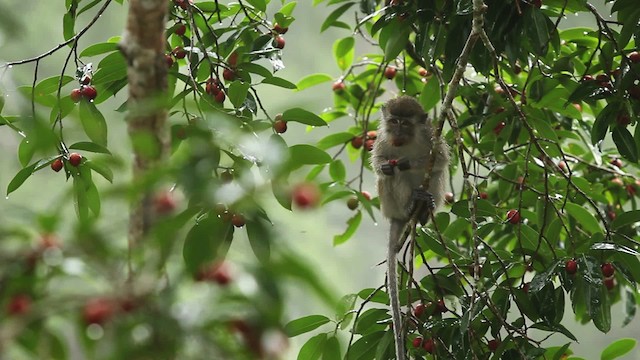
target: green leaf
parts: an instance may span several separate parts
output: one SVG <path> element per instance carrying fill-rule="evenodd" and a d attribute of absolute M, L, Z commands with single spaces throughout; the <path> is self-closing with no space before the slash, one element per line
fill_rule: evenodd
<path fill-rule="evenodd" d="M 348 226 L 344 233 L 334 236 L 333 242 L 334 246 L 340 245 L 348 240 L 355 232 L 358 228 L 360 224 L 362 219 L 362 214 L 360 210 L 354 216 L 347 221 Z"/>
<path fill-rule="evenodd" d="M 97 188 L 93 182 L 89 182 L 86 191 L 86 195 L 87 203 L 88 207 L 91 211 L 96 217 L 100 215 L 101 205 L 100 196 Z"/>
<path fill-rule="evenodd" d="M 87 189 L 88 185 L 85 179 L 80 176 L 73 176 L 73 188 L 74 202 L 76 213 L 80 221 L 86 221 L 89 217 L 89 207 L 87 197 Z"/>
<path fill-rule="evenodd" d="M 333 161 L 332 161 L 329 168 L 329 172 L 331 176 L 334 181 L 344 181 L 346 176 L 346 169 L 342 161 L 338 159 L 337 159 Z"/>
<path fill-rule="evenodd" d="M 99 63 L 96 71 L 92 79 L 92 85 L 102 85 L 107 83 L 119 81 L 127 78 L 127 65 L 126 60 L 120 52 L 113 52 L 102 59 Z"/>
<path fill-rule="evenodd" d="M 322 354 L 324 350 L 324 346 L 327 339 L 327 333 L 321 333 L 309 339 L 301 348 L 298 354 L 297 360 L 315 360 L 319 359 Z"/>
<path fill-rule="evenodd" d="M 20 170 L 13 178 L 8 185 L 7 190 L 7 195 L 16 190 L 31 176 L 38 163 L 38 162 L 33 164 Z"/>
<path fill-rule="evenodd" d="M 283 120 L 288 122 L 293 121 L 312 126 L 326 126 L 327 124 L 324 120 L 315 114 L 306 110 L 299 108 L 294 108 L 286 110 L 283 114 Z"/>
<path fill-rule="evenodd" d="M 438 82 L 434 77 L 425 84 L 419 98 L 419 102 L 423 107 L 425 112 L 427 112 L 433 108 L 436 104 L 440 102 L 440 88 Z"/>
<path fill-rule="evenodd" d="M 320 31 L 322 32 L 332 26 L 335 26 L 337 19 L 341 17 L 349 8 L 355 4 L 355 2 L 349 2 L 339 7 L 329 14 L 321 26 L 321 30 Z"/>
<path fill-rule="evenodd" d="M 262 12 L 265 12 L 266 10 L 266 1 L 264 0 L 247 0 L 247 4 L 248 3 L 257 9 Z"/>
<path fill-rule="evenodd" d="M 70 149 L 82 150 L 96 153 L 100 153 L 107 154 L 111 155 L 111 152 L 106 148 L 102 146 L 95 143 L 89 142 L 78 142 L 69 146 L 69 150 Z"/>
<path fill-rule="evenodd" d="M 599 142 L 604 139 L 607 130 L 610 124 L 614 121 L 617 116 L 620 107 L 618 103 L 610 103 L 598 114 L 594 123 L 592 127 L 591 134 L 591 139 L 593 146 Z"/>
<path fill-rule="evenodd" d="M 115 42 L 105 42 L 103 43 L 98 43 L 91 45 L 83 50 L 79 55 L 81 57 L 89 57 L 98 55 L 110 52 L 117 51 L 118 49 L 118 44 Z"/>
<path fill-rule="evenodd" d="M 35 87 L 34 91 L 37 96 L 41 96 L 53 93 L 57 91 L 59 87 L 63 86 L 74 80 L 74 78 L 69 76 L 63 76 L 61 85 L 60 83 L 60 76 L 55 76 L 43 80 L 38 83 Z"/>
<path fill-rule="evenodd" d="M 357 360 L 374 359 L 375 352 L 378 345 L 380 341 L 386 332 L 384 331 L 378 331 L 366 335 L 357 340 L 349 349 L 348 356 L 344 358 L 347 360 Z"/>
<path fill-rule="evenodd" d="M 577 221 L 580 226 L 591 233 L 597 233 L 602 231 L 596 218 L 588 211 L 581 206 L 573 203 L 568 203 L 564 206 L 567 213 Z"/>
<path fill-rule="evenodd" d="M 81 101 L 79 109 L 80 119 L 84 130 L 88 137 L 95 143 L 103 147 L 107 145 L 107 127 L 105 119 L 98 109 L 96 107 L 94 103 L 87 101 Z"/>
<path fill-rule="evenodd" d="M 299 81 L 296 85 L 298 91 L 300 91 L 313 86 L 326 82 L 333 80 L 333 77 L 327 74 L 312 74 L 305 77 Z"/>
<path fill-rule="evenodd" d="M 203 265 L 217 258 L 219 250 L 224 243 L 230 243 L 233 236 L 233 225 L 229 222 L 224 222 L 215 215 L 210 214 L 203 219 L 199 219 L 187 234 L 183 248 L 183 257 L 187 270 L 193 274 L 197 273 Z"/>
<path fill-rule="evenodd" d="M 113 181 L 113 173 L 111 169 L 106 164 L 85 159 L 84 164 L 94 171 L 101 175 L 102 176 L 107 180 L 112 183 Z"/>
<path fill-rule="evenodd" d="M 290 146 L 290 155 L 291 163 L 296 166 L 307 164 L 323 164 L 330 163 L 332 160 L 331 156 L 322 150 L 310 145 L 302 144 Z"/>
<path fill-rule="evenodd" d="M 341 133 L 336 133 L 329 135 L 322 139 L 317 142 L 317 147 L 324 150 L 336 146 L 345 144 L 353 139 L 354 135 L 348 132 L 339 132 Z"/>
<path fill-rule="evenodd" d="M 393 61 L 407 45 L 411 31 L 411 29 L 407 22 L 402 22 L 399 29 L 393 31 L 390 35 L 384 46 L 384 53 L 386 61 Z"/>
<path fill-rule="evenodd" d="M 18 151 L 18 157 L 20 162 L 23 167 L 27 166 L 31 161 L 36 150 L 34 141 L 27 137 L 22 139 L 19 146 Z"/>
<path fill-rule="evenodd" d="M 269 238 L 270 228 L 261 218 L 256 220 L 247 222 L 246 227 L 247 235 L 252 249 L 257 259 L 264 263 L 269 262 L 271 251 Z"/>
<path fill-rule="evenodd" d="M 638 152 L 635 141 L 632 135 L 627 128 L 619 126 L 613 128 L 612 137 L 615 144 L 620 154 L 626 159 L 634 163 L 638 163 Z"/>
<path fill-rule="evenodd" d="M 623 338 L 613 342 L 602 351 L 601 356 L 601 360 L 611 360 L 617 358 L 626 354 L 630 352 L 636 345 L 637 340 L 630 338 Z"/>
<path fill-rule="evenodd" d="M 228 89 L 228 95 L 229 99 L 236 109 L 237 108 L 241 107 L 247 97 L 247 94 L 250 87 L 249 83 L 239 81 L 235 81 L 231 83 Z"/>
<path fill-rule="evenodd" d="M 353 61 L 354 57 L 354 53 L 355 39 L 352 37 L 348 37 L 337 40 L 334 44 L 333 47 L 333 53 L 338 66 L 343 71 L 350 67 Z"/>
<path fill-rule="evenodd" d="M 282 78 L 274 76 L 270 76 L 272 77 L 265 78 L 262 82 L 264 84 L 268 84 L 288 89 L 297 89 L 296 85 Z"/>
<path fill-rule="evenodd" d="M 280 13 L 287 16 L 291 16 L 297 4 L 297 2 L 296 1 L 292 1 L 287 3 L 279 10 L 279 14 Z"/>
<path fill-rule="evenodd" d="M 284 331 L 287 336 L 292 337 L 311 331 L 331 321 L 331 319 L 323 315 L 310 315 L 292 321 L 285 325 Z"/>
<path fill-rule="evenodd" d="M 322 360 L 330 360 L 341 359 L 340 343 L 337 337 L 333 336 L 328 338 L 324 346 L 324 350 L 322 356 Z"/>
<path fill-rule="evenodd" d="M 75 19 L 72 14 L 68 12 L 64 14 L 63 19 L 63 36 L 65 40 L 65 41 L 70 39 L 71 38 L 75 35 L 74 28 L 75 23 Z"/>

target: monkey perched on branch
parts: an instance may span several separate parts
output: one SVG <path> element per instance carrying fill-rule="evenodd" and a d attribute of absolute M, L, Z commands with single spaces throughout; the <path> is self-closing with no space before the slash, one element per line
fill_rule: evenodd
<path fill-rule="evenodd" d="M 372 152 L 371 162 L 377 177 L 377 187 L 383 215 L 390 220 L 387 261 L 388 268 L 387 277 L 387 286 L 391 304 L 395 343 L 396 359 L 405 360 L 405 350 L 400 306 L 398 295 L 397 262 L 396 255 L 403 245 L 402 237 L 404 228 L 415 210 L 420 209 L 425 210 L 417 215 L 417 219 L 423 224 L 427 222 L 430 214 L 442 201 L 444 194 L 444 185 L 449 163 L 449 148 L 441 139 L 435 137 L 433 127 L 422 107 L 414 98 L 406 96 L 387 101 L 382 108 L 382 118 Z M 428 189 L 423 189 L 423 183 L 430 168 Z M 429 163 L 433 157 L 435 160 L 432 167 Z"/>

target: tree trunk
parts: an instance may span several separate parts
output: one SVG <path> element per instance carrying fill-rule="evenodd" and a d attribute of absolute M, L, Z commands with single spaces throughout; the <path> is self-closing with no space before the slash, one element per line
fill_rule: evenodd
<path fill-rule="evenodd" d="M 169 136 L 166 124 L 167 116 L 167 67 L 164 55 L 165 45 L 164 33 L 168 4 L 166 0 L 131 0 L 126 29 L 120 44 L 121 50 L 128 62 L 128 83 L 129 87 L 128 112 L 128 130 L 134 151 L 133 178 L 134 193 L 139 194 L 133 201 L 130 215 L 129 234 L 129 250 L 139 244 L 146 234 L 155 217 L 151 201 L 153 190 L 147 185 L 149 174 L 168 157 Z"/>

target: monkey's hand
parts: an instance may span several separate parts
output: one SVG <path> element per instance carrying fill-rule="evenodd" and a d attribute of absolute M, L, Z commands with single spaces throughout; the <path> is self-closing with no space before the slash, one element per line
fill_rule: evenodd
<path fill-rule="evenodd" d="M 418 214 L 418 219 L 423 226 L 428 220 L 428 214 L 435 210 L 436 206 L 434 197 L 431 193 L 427 191 L 422 188 L 418 188 L 413 190 L 412 195 L 412 200 L 409 209 L 409 213 L 411 214 L 418 208 L 419 204 L 424 204 L 426 208 L 424 213 Z"/>
<path fill-rule="evenodd" d="M 389 159 L 386 164 L 382 164 L 380 169 L 382 173 L 388 176 L 393 176 L 394 174 L 394 168 L 398 166 L 398 160 L 394 159 Z"/>
<path fill-rule="evenodd" d="M 400 158 L 397 162 L 397 166 L 400 171 L 404 171 L 409 169 L 411 168 L 411 164 L 409 159 L 405 158 L 401 159 Z"/>

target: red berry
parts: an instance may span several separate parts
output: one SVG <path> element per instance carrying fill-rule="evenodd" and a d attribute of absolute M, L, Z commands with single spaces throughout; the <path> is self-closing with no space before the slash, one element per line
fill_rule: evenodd
<path fill-rule="evenodd" d="M 171 67 L 174 63 L 173 57 L 169 54 L 165 54 L 165 61 L 167 65 L 167 67 Z"/>
<path fill-rule="evenodd" d="M 621 178 L 617 177 L 615 177 L 610 181 L 614 184 L 618 186 L 624 186 L 624 183 Z"/>
<path fill-rule="evenodd" d="M 287 123 L 283 120 L 276 120 L 273 125 L 273 128 L 275 132 L 280 134 L 286 132 L 287 130 Z"/>
<path fill-rule="evenodd" d="M 60 246 L 58 238 L 53 234 L 42 234 L 39 244 L 40 248 L 42 249 L 59 248 Z"/>
<path fill-rule="evenodd" d="M 313 183 L 302 183 L 295 186 L 293 190 L 293 202 L 299 207 L 304 209 L 314 207 L 320 202 L 321 193 L 317 186 Z"/>
<path fill-rule="evenodd" d="M 365 142 L 365 147 L 367 151 L 372 151 L 375 143 L 375 140 L 373 139 L 367 139 Z"/>
<path fill-rule="evenodd" d="M 130 297 L 119 300 L 119 304 L 120 310 L 126 313 L 132 312 L 134 310 L 138 307 L 138 303 L 137 303 L 136 299 Z"/>
<path fill-rule="evenodd" d="M 418 73 L 421 77 L 425 77 L 429 75 L 429 71 L 426 69 L 421 67 L 418 71 Z"/>
<path fill-rule="evenodd" d="M 491 352 L 495 352 L 498 347 L 499 347 L 500 343 L 500 341 L 496 339 L 491 339 L 493 340 L 488 341 L 487 346 L 488 344 L 488 347 Z"/>
<path fill-rule="evenodd" d="M 577 111 L 582 112 L 583 109 L 582 108 L 581 104 L 577 103 L 572 103 L 572 105 Z"/>
<path fill-rule="evenodd" d="M 581 81 L 583 82 L 587 82 L 592 81 L 594 80 L 593 76 L 589 75 L 584 75 Z"/>
<path fill-rule="evenodd" d="M 59 172 L 63 167 L 63 162 L 61 158 L 57 158 L 51 163 L 51 167 L 55 172 Z"/>
<path fill-rule="evenodd" d="M 241 214 L 233 214 L 231 219 L 232 225 L 239 228 L 244 226 L 246 222 L 245 217 Z"/>
<path fill-rule="evenodd" d="M 232 81 L 235 79 L 236 75 L 234 71 L 230 69 L 226 68 L 223 71 L 223 78 L 227 81 Z"/>
<path fill-rule="evenodd" d="M 377 131 L 373 130 L 369 131 L 366 134 L 367 139 L 373 139 L 373 140 L 377 139 Z"/>
<path fill-rule="evenodd" d="M 501 113 L 505 111 L 505 108 L 502 106 L 498 106 L 498 107 L 494 109 L 494 113 L 497 114 Z"/>
<path fill-rule="evenodd" d="M 233 174 L 230 170 L 226 170 L 220 174 L 220 178 L 223 184 L 224 183 L 230 183 L 232 180 L 233 182 L 234 176 Z"/>
<path fill-rule="evenodd" d="M 332 90 L 335 92 L 340 92 L 344 90 L 346 86 L 343 81 L 337 80 L 339 81 L 334 82 L 332 86 Z"/>
<path fill-rule="evenodd" d="M 97 92 L 95 88 L 93 86 L 89 85 L 87 86 L 83 86 L 81 89 L 82 96 L 88 100 L 92 101 L 93 100 L 97 97 Z"/>
<path fill-rule="evenodd" d="M 22 294 L 17 295 L 13 296 L 7 305 L 7 309 L 6 310 L 9 315 L 22 315 L 28 313 L 31 306 L 31 299 L 28 295 Z"/>
<path fill-rule="evenodd" d="M 521 218 L 521 216 L 518 210 L 514 209 L 512 209 L 507 212 L 507 221 L 511 223 L 512 224 L 517 224 L 520 222 Z"/>
<path fill-rule="evenodd" d="M 451 192 L 445 192 L 444 197 L 444 199 L 447 204 L 451 204 L 455 201 L 454 194 Z"/>
<path fill-rule="evenodd" d="M 75 89 L 73 89 L 70 94 L 70 98 L 71 98 L 73 102 L 77 103 L 78 102 L 82 99 L 82 93 L 81 89 L 77 88 Z"/>
<path fill-rule="evenodd" d="M 178 59 L 182 59 L 185 58 L 187 53 L 181 46 L 178 46 L 174 48 L 172 52 L 174 56 Z"/>
<path fill-rule="evenodd" d="M 108 299 L 104 298 L 94 298 L 86 302 L 83 309 L 83 320 L 88 324 L 103 324 L 111 318 L 115 311 L 114 305 L 112 301 Z"/>
<path fill-rule="evenodd" d="M 384 77 L 388 79 L 392 79 L 396 76 L 397 70 L 395 67 L 389 67 L 386 67 L 384 73 Z"/>
<path fill-rule="evenodd" d="M 412 340 L 412 344 L 414 348 L 417 348 L 421 347 L 421 346 L 423 339 L 422 337 L 417 337 Z"/>
<path fill-rule="evenodd" d="M 361 192 L 362 195 L 366 200 L 370 201 L 372 197 L 370 193 L 367 191 L 365 190 Z"/>
<path fill-rule="evenodd" d="M 607 212 L 607 216 L 610 221 L 612 221 L 616 219 L 617 215 L 615 211 L 610 210 L 608 211 Z"/>
<path fill-rule="evenodd" d="M 361 136 L 356 136 L 351 139 L 351 144 L 355 149 L 359 149 L 363 146 L 364 142 L 364 138 Z"/>
<path fill-rule="evenodd" d="M 624 127 L 630 124 L 631 120 L 628 114 L 626 113 L 619 113 L 616 119 L 617 124 Z"/>
<path fill-rule="evenodd" d="M 448 310 L 445 304 L 443 299 L 439 299 L 437 302 L 437 309 L 439 313 L 446 313 Z"/>
<path fill-rule="evenodd" d="M 530 285 L 531 284 L 527 282 L 522 285 L 522 290 L 526 293 L 528 293 Z"/>
<path fill-rule="evenodd" d="M 533 0 L 532 4 L 538 8 L 541 8 L 542 4 L 542 0 Z"/>
<path fill-rule="evenodd" d="M 434 349 L 434 343 L 433 339 L 428 339 L 424 341 L 422 346 L 425 351 L 429 353 L 433 353 Z"/>
<path fill-rule="evenodd" d="M 595 80 L 601 83 L 601 84 L 606 83 L 607 83 L 611 80 L 610 79 L 609 75 L 605 74 L 600 74 L 596 76 Z"/>
<path fill-rule="evenodd" d="M 274 39 L 274 47 L 279 49 L 283 49 L 285 45 L 285 39 L 281 36 L 276 36 Z"/>
<path fill-rule="evenodd" d="M 504 128 L 505 126 L 506 128 L 506 123 L 502 121 L 497 124 L 496 125 L 493 130 L 494 134 L 499 135 Z"/>
<path fill-rule="evenodd" d="M 347 206 L 350 210 L 354 210 L 358 208 L 359 203 L 359 199 L 357 197 L 353 196 L 354 197 L 350 197 L 347 201 Z"/>
<path fill-rule="evenodd" d="M 480 198 L 483 199 L 488 199 L 488 193 L 484 192 L 480 192 L 479 195 Z"/>
<path fill-rule="evenodd" d="M 204 270 L 204 279 L 215 282 L 220 285 L 224 286 L 229 284 L 232 280 L 232 278 L 229 264 L 225 261 L 221 261 L 209 266 L 208 268 Z"/>
<path fill-rule="evenodd" d="M 567 165 L 565 161 L 563 160 L 562 160 L 558 162 L 558 166 L 561 171 L 566 172 L 567 170 Z"/>
<path fill-rule="evenodd" d="M 85 75 L 80 79 L 80 83 L 83 85 L 89 85 L 91 82 L 91 77 L 87 75 Z"/>
<path fill-rule="evenodd" d="M 622 168 L 623 165 L 621 160 L 618 158 L 614 158 L 616 159 L 613 159 L 609 162 L 614 166 L 615 166 L 619 168 Z"/>
<path fill-rule="evenodd" d="M 172 213 L 176 207 L 176 203 L 172 193 L 169 191 L 166 191 L 159 193 L 154 197 L 153 202 L 156 214 L 164 215 Z"/>
<path fill-rule="evenodd" d="M 288 31 L 288 27 L 283 27 L 280 25 L 276 23 L 273 28 L 276 33 L 280 34 L 284 34 Z"/>
<path fill-rule="evenodd" d="M 577 271 L 577 269 L 578 265 L 576 261 L 572 259 L 568 260 L 567 260 L 565 264 L 565 269 L 568 275 L 574 275 Z"/>
<path fill-rule="evenodd" d="M 215 101 L 219 103 L 223 103 L 225 101 L 226 97 L 225 93 L 221 91 L 215 95 Z"/>
<path fill-rule="evenodd" d="M 420 318 L 423 314 L 424 316 L 425 310 L 426 308 L 424 304 L 421 303 L 417 305 L 414 310 L 414 315 L 418 318 Z"/>
<path fill-rule="evenodd" d="M 205 90 L 207 94 L 212 95 L 217 95 L 220 91 L 220 83 L 218 79 L 214 78 L 209 78 L 206 83 Z"/>
<path fill-rule="evenodd" d="M 174 31 L 175 34 L 179 36 L 183 36 L 186 32 L 186 26 L 183 24 L 181 23 L 177 25 Z"/>
<path fill-rule="evenodd" d="M 227 61 L 229 65 L 233 68 L 234 68 L 237 66 L 239 55 L 236 51 L 233 51 L 229 56 Z"/>
<path fill-rule="evenodd" d="M 625 188 L 629 196 L 634 197 L 636 193 L 636 188 L 631 184 L 628 185 L 627 184 Z"/>
<path fill-rule="evenodd" d="M 601 265 L 601 270 L 603 275 L 607 278 L 614 276 L 615 270 L 614 266 L 610 263 L 605 263 Z"/>
<path fill-rule="evenodd" d="M 76 153 L 71 153 L 69 156 L 69 162 L 72 166 L 76 167 L 79 166 L 82 160 L 82 156 L 80 154 Z"/>
<path fill-rule="evenodd" d="M 615 280 L 612 276 L 611 278 L 608 278 L 604 279 L 604 285 L 607 289 L 608 290 L 612 290 L 615 286 Z"/>
<path fill-rule="evenodd" d="M 628 56 L 629 60 L 634 63 L 640 63 L 640 54 L 638 51 L 634 51 L 628 54 Z"/>

